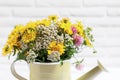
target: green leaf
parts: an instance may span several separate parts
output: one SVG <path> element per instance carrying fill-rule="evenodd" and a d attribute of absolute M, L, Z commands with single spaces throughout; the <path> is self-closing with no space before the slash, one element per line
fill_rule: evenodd
<path fill-rule="evenodd" d="M 24 54 L 20 53 L 19 52 L 16 60 L 26 60 L 26 58 Z"/>
<path fill-rule="evenodd" d="M 30 49 L 27 49 L 23 50 L 23 51 L 18 53 L 17 56 L 16 60 L 14 61 L 21 60 L 26 60 L 26 58 L 25 53 Z"/>
<path fill-rule="evenodd" d="M 63 53 L 61 56 L 60 56 L 62 60 L 70 59 L 74 54 L 75 52 L 76 54 L 76 49 L 72 46 L 67 46 L 65 49 L 64 55 Z"/>
<path fill-rule="evenodd" d="M 41 49 L 37 51 L 34 52 L 39 55 L 38 56 L 36 59 L 37 62 L 40 62 L 37 60 L 40 60 L 42 62 L 48 62 L 47 57 L 48 54 L 46 49 Z"/>
<path fill-rule="evenodd" d="M 64 65 L 63 64 L 63 60 L 60 60 L 60 66 Z"/>
<path fill-rule="evenodd" d="M 16 47 L 14 45 L 14 48 L 13 57 L 16 53 Z"/>
<path fill-rule="evenodd" d="M 83 62 L 84 60 L 83 58 L 82 60 L 78 60 L 72 64 L 79 64 Z"/>

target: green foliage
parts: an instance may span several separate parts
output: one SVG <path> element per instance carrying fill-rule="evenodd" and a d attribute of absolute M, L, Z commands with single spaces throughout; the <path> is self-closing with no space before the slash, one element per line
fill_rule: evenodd
<path fill-rule="evenodd" d="M 82 60 L 78 60 L 72 64 L 79 64 L 83 62 L 84 60 L 83 58 Z"/>
<path fill-rule="evenodd" d="M 60 64 L 62 67 L 63 63 L 63 60 L 60 60 Z"/>
<path fill-rule="evenodd" d="M 65 49 L 65 53 L 64 54 L 60 56 L 62 60 L 70 59 L 74 54 L 75 52 L 76 54 L 76 49 L 75 48 L 71 46 L 67 46 Z"/>
<path fill-rule="evenodd" d="M 91 33 L 92 29 L 89 27 L 88 26 L 85 30 L 85 31 L 86 36 L 91 40 L 89 41 L 94 42 L 94 38 L 92 34 Z"/>
<path fill-rule="evenodd" d="M 39 55 L 38 56 L 36 59 L 36 62 L 49 62 L 47 59 L 47 57 L 48 53 L 46 49 L 42 49 L 34 52 Z"/>
<path fill-rule="evenodd" d="M 26 58 L 25 53 L 30 49 L 26 49 L 20 52 L 18 52 L 17 57 L 15 61 L 20 60 L 26 60 Z"/>

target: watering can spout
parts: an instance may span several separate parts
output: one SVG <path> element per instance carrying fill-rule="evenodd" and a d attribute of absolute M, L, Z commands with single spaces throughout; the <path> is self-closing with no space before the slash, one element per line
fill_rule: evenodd
<path fill-rule="evenodd" d="M 83 75 L 76 80 L 94 80 L 95 77 L 99 74 L 104 71 L 107 71 L 99 61 L 98 60 L 98 65 Z"/>

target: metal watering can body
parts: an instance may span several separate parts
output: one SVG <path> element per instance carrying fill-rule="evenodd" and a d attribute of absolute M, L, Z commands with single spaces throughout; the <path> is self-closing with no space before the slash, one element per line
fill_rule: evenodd
<path fill-rule="evenodd" d="M 69 61 L 65 61 L 63 65 L 62 66 L 58 63 L 53 63 L 49 65 L 50 64 L 38 63 L 33 63 L 29 64 L 30 68 L 30 80 L 71 80 L 70 67 L 70 63 Z M 79 77 L 75 80 L 94 80 L 95 77 L 103 71 L 107 71 L 106 70 L 98 60 L 98 65 L 86 73 L 82 76 Z M 16 73 L 14 66 L 15 68 L 15 62 L 13 62 L 11 66 L 11 71 L 14 76 L 19 80 L 27 80 L 27 79 L 23 77 Z"/>

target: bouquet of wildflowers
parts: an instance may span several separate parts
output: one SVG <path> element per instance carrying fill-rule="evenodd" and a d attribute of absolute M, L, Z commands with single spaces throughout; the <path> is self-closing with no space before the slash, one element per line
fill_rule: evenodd
<path fill-rule="evenodd" d="M 54 15 L 52 15 L 47 18 L 40 20 L 28 22 L 26 25 L 16 25 L 12 31 L 9 35 L 5 45 L 2 51 L 3 55 L 8 55 L 8 53 L 11 57 L 11 55 L 15 56 L 16 54 L 16 60 L 21 60 L 19 59 L 26 60 L 28 63 L 33 62 L 56 62 L 65 60 L 69 59 L 75 55 L 78 51 L 78 49 L 86 46 L 89 47 L 93 48 L 93 46 L 92 42 L 94 41 L 93 38 L 92 34 L 89 32 L 91 32 L 91 28 L 87 27 L 85 28 L 81 22 L 79 21 L 75 23 L 72 23 L 69 18 L 65 18 L 59 19 L 58 16 Z"/>

